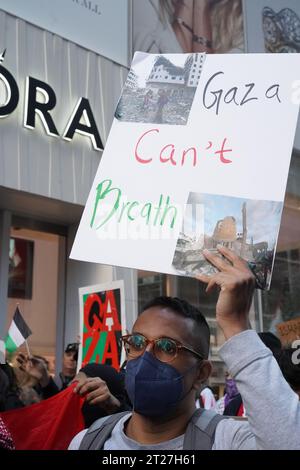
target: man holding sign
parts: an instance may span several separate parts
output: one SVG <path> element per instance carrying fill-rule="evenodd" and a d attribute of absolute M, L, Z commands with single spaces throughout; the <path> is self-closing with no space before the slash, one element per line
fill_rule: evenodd
<path fill-rule="evenodd" d="M 126 387 L 133 404 L 133 413 L 123 413 L 97 422 L 88 430 L 84 430 L 73 439 L 69 449 L 140 450 L 178 450 L 183 449 L 198 450 L 211 449 L 215 450 L 264 449 L 300 449 L 300 442 L 295 428 L 300 425 L 300 410 L 297 396 L 283 379 L 279 368 L 270 350 L 266 348 L 254 331 L 249 330 L 249 311 L 255 284 L 255 278 L 244 261 L 230 250 L 219 246 L 218 251 L 226 258 L 227 262 L 208 252 L 204 252 L 205 258 L 219 270 L 212 276 L 200 275 L 198 279 L 207 284 L 207 292 L 218 286 L 220 290 L 216 311 L 217 321 L 227 340 L 221 349 L 220 354 L 237 384 L 247 411 L 248 422 L 225 418 L 207 410 L 195 410 L 195 391 L 209 376 L 212 367 L 207 360 L 209 345 L 209 327 L 199 311 L 187 303 L 178 299 L 159 298 L 150 303 L 138 318 L 131 334 L 123 338 L 127 354 Z M 290 410 L 287 414 L 287 402 Z"/>
<path fill-rule="evenodd" d="M 172 274 L 192 276 L 207 284 L 207 291 L 220 287 L 216 310 L 217 320 L 227 341 L 219 351 L 242 396 L 249 423 L 217 417 L 202 411 L 195 412 L 195 392 L 211 373 L 208 358 L 210 333 L 205 318 L 187 302 L 170 298 L 158 298 L 146 306 L 134 325 L 132 334 L 122 337 L 127 354 L 126 387 L 134 409 L 133 413 L 109 418 L 75 439 L 71 446 L 94 449 L 259 449 L 300 448 L 300 441 L 295 436 L 295 427 L 300 426 L 298 399 L 284 380 L 272 355 L 253 331 L 249 331 L 249 313 L 254 286 L 269 289 L 299 107 L 299 54 L 174 54 L 154 55 L 137 52 L 134 57 L 99 168 L 93 183 L 70 256 L 75 259 Z M 149 89 L 157 99 L 163 92 L 168 94 L 168 102 L 162 113 L 142 109 L 143 98 Z M 290 416 L 286 410 L 286 402 L 290 405 Z"/>

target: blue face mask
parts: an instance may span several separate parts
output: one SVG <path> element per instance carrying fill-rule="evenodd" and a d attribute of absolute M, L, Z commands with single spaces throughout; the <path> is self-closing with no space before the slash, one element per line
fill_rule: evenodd
<path fill-rule="evenodd" d="M 125 382 L 126 390 L 136 412 L 146 416 L 154 416 L 165 415 L 173 409 L 186 395 L 184 392 L 184 384 L 183 380 L 184 376 L 191 368 L 183 375 L 182 375 L 172 366 L 157 359 L 150 353 L 146 351 L 143 355 L 135 359 L 128 361 L 126 369 Z"/>

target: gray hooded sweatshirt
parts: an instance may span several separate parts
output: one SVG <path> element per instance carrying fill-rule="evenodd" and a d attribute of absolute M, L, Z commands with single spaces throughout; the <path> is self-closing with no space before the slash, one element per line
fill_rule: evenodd
<path fill-rule="evenodd" d="M 255 331 L 247 330 L 231 338 L 220 348 L 219 355 L 224 361 L 231 375 L 235 379 L 238 389 L 242 396 L 243 402 L 247 415 L 248 421 L 237 421 L 233 419 L 221 420 L 216 429 L 213 450 L 296 449 L 300 450 L 300 407 L 298 395 L 293 391 L 283 377 L 278 365 L 271 352 L 263 343 Z M 127 437 L 124 432 L 124 423 L 129 419 L 130 413 L 118 421 L 104 447 L 105 450 L 148 450 L 152 451 L 175 450 L 181 450 L 183 445 L 183 435 L 171 440 L 153 445 L 143 445 Z M 69 449 L 74 450 L 78 449 L 86 430 L 82 430 L 71 442 Z"/>

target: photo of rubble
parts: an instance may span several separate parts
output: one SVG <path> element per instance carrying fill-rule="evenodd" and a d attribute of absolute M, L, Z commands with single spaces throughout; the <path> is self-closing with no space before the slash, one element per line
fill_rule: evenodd
<path fill-rule="evenodd" d="M 194 54 L 176 55 L 152 55 L 144 56 L 143 60 L 139 62 L 133 62 L 132 68 L 129 72 L 123 91 L 115 112 L 115 116 L 119 121 L 179 125 L 185 125 L 186 126 L 205 59 L 205 54 L 199 53 Z"/>
<path fill-rule="evenodd" d="M 216 195 L 196 193 L 190 193 L 184 216 L 183 226 L 177 242 L 172 264 L 179 274 L 193 277 L 197 274 L 204 274 L 211 275 L 217 272 L 216 268 L 206 261 L 202 253 L 202 249 L 207 249 L 222 257 L 217 249 L 217 245 L 222 245 L 231 249 L 237 254 L 247 261 L 256 278 L 257 287 L 263 289 L 269 289 L 272 271 L 274 254 L 280 222 L 283 203 L 274 201 L 256 200 Z"/>

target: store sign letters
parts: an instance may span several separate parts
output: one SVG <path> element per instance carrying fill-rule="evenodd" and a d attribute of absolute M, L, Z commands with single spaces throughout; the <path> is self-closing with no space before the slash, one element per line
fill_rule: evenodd
<path fill-rule="evenodd" d="M 45 82 L 30 76 L 26 77 L 24 104 L 24 117 L 23 126 L 29 129 L 35 129 L 36 125 L 36 117 L 38 114 L 47 135 L 55 137 L 61 137 L 51 113 L 57 104 L 57 100 L 55 92 L 51 86 Z M 71 141 L 76 133 L 86 136 L 90 139 L 93 149 L 99 151 L 103 149 L 103 145 L 89 100 L 81 96 L 78 100 L 66 124 L 62 137 L 64 140 Z M 5 98 L 3 103 L 0 103 L 0 118 L 5 118 L 14 112 L 19 103 L 20 95 L 18 85 L 13 75 L 2 65 L 0 65 L 0 81 L 5 90 Z"/>

